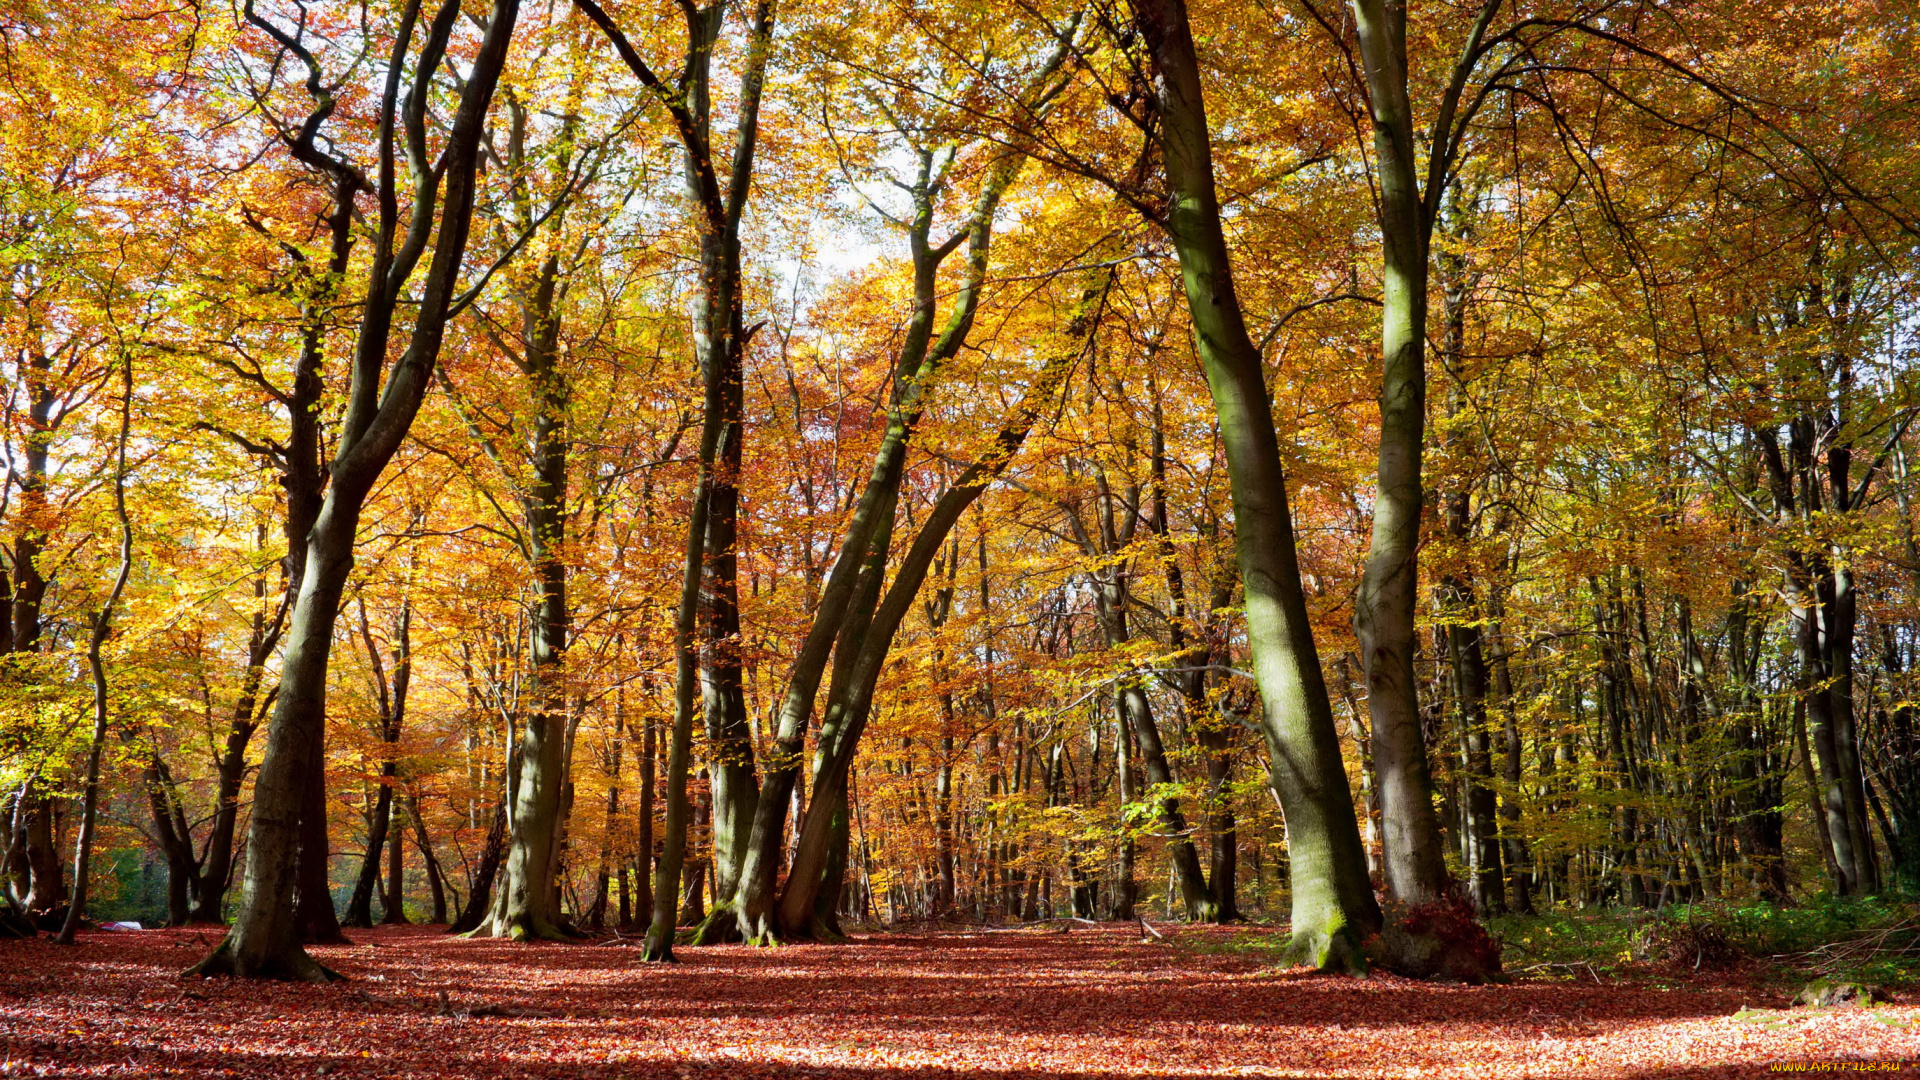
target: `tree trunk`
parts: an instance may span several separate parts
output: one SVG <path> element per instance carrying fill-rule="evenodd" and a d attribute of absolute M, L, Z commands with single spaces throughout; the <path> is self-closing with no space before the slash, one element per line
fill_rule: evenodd
<path fill-rule="evenodd" d="M 404 723 L 411 680 L 411 602 L 403 602 L 395 626 L 391 685 L 370 627 L 364 597 L 360 604 L 360 630 L 374 684 L 380 715 L 381 763 L 375 807 L 369 818 L 368 839 L 356 885 L 343 923 L 348 927 L 372 927 L 372 900 L 381 877 L 380 868 L 384 848 L 393 848 L 392 860 L 396 862 L 402 828 L 395 824 L 398 775 L 397 747 Z M 388 905 L 386 921 L 393 921 L 394 908 Z M 395 887 L 389 871 L 389 897 Z"/>
<path fill-rule="evenodd" d="M 396 824 L 391 824 L 389 830 L 382 923 L 386 925 L 410 924 L 404 910 L 404 860 L 403 845 L 405 830 Z"/>
<path fill-rule="evenodd" d="M 833 847 L 835 809 L 846 790 L 848 772 L 871 709 L 873 692 L 896 632 L 954 526 L 988 484 L 998 477 L 1020 448 L 1043 409 L 1048 407 L 1096 322 L 1107 291 L 1104 285 L 1087 289 L 1066 334 L 1073 347 L 1049 359 L 1000 430 L 990 451 L 960 474 L 931 510 L 897 569 L 869 624 L 857 630 L 858 649 L 849 659 L 845 652 L 838 658 L 828 711 L 821 724 L 811 786 L 813 793 L 773 920 L 781 933 L 796 938 L 817 936 L 815 902 Z M 991 216 L 976 219 L 977 250 L 984 264 L 985 234 Z M 880 566 L 864 578 L 867 587 L 875 588 L 885 556 L 882 548 Z M 840 646 L 843 651 L 850 642 L 844 636 Z"/>
<path fill-rule="evenodd" d="M 954 751 L 954 738 L 950 735 L 944 735 L 940 742 L 941 761 L 935 778 L 936 854 L 938 888 L 935 906 L 937 914 L 948 914 L 954 906 L 957 890 L 955 844 L 953 814 L 954 803 L 952 755 Z"/>
<path fill-rule="evenodd" d="M 1124 720 L 1115 715 L 1116 785 L 1120 806 L 1118 826 L 1120 832 L 1117 882 L 1114 890 L 1113 919 L 1117 921 L 1132 921 L 1136 916 L 1138 897 L 1135 845 L 1132 838 L 1127 810 L 1137 797 L 1134 780 L 1131 747 L 1132 735 Z"/>
<path fill-rule="evenodd" d="M 1450 570 L 1441 580 L 1439 590 L 1447 624 L 1445 630 L 1454 699 L 1465 750 L 1465 795 L 1471 895 L 1477 911 L 1484 916 L 1506 911 L 1496 796 L 1492 786 L 1492 743 L 1487 706 L 1489 675 L 1483 645 L 1483 616 L 1474 587 L 1466 577 Z M 1447 536 L 1462 548 L 1458 557 L 1466 558 L 1465 548 L 1470 539 L 1470 496 L 1464 489 L 1448 493 L 1444 513 Z M 1380 713 L 1375 711 L 1376 732 Z M 1376 736 L 1376 763 L 1379 742 Z"/>
<path fill-rule="evenodd" d="M 100 771 L 109 718 L 109 686 L 102 653 L 103 646 L 111 632 L 113 616 L 130 574 L 133 556 L 133 529 L 126 503 L 127 453 L 134 387 L 131 356 L 121 358 L 123 386 L 113 485 L 115 515 L 119 526 L 119 556 L 113 584 L 102 606 L 92 614 L 87 656 L 93 694 L 93 723 L 87 758 L 80 823 L 74 857 L 72 899 L 55 943 L 72 945 L 87 902 L 92 851 L 98 815 Z"/>
<path fill-rule="evenodd" d="M 1534 914 L 1532 892 L 1532 856 L 1521 830 L 1520 793 L 1522 789 L 1524 748 L 1517 720 L 1507 647 L 1502 632 L 1502 605 L 1489 597 L 1491 638 L 1498 657 L 1492 664 L 1494 701 L 1501 719 L 1504 756 L 1503 771 L 1506 793 L 1501 805 L 1503 852 L 1513 910 L 1523 914 Z"/>
<path fill-rule="evenodd" d="M 634 911 L 649 914 L 653 911 L 652 879 L 654 867 L 657 757 L 656 746 L 656 725 L 650 711 L 643 720 L 642 743 L 640 766 L 640 786 L 636 846 L 637 871 L 634 886 Z"/>
<path fill-rule="evenodd" d="M 217 767 L 215 805 L 212 823 L 206 842 L 202 864 L 197 875 L 195 904 L 188 919 L 201 923 L 224 923 L 224 903 L 231 877 L 234 841 L 238 819 L 241 792 L 247 768 L 246 751 L 259 722 L 255 713 L 265 657 L 258 662 L 250 664 Z"/>
<path fill-rule="evenodd" d="M 1420 531 L 1426 385 L 1425 356 L 1430 221 L 1417 178 L 1412 112 L 1407 92 L 1406 6 L 1377 0 L 1355 0 L 1353 6 L 1372 113 L 1378 177 L 1378 212 L 1383 244 L 1382 373 L 1378 462 L 1370 548 L 1354 609 L 1371 717 L 1376 796 L 1381 806 L 1384 863 L 1389 894 L 1408 906 L 1434 902 L 1447 894 L 1448 886 L 1414 672 L 1418 575 L 1416 561 Z"/>
<path fill-rule="evenodd" d="M 296 885 L 325 875 L 324 856 L 303 841 L 317 820 L 321 852 L 325 852 L 324 817 L 313 812 L 314 803 L 324 807 L 322 747 L 327 663 L 342 588 L 351 567 L 355 513 L 344 509 L 322 514 L 309 551 L 309 564 L 289 634 L 280 694 L 269 730 L 266 755 L 256 779 L 239 917 L 218 950 L 189 972 L 324 981 L 335 976 L 304 953 L 295 905 Z M 311 894 L 301 887 L 302 908 Z"/>
<path fill-rule="evenodd" d="M 620 778 L 625 730 L 624 694 L 617 696 L 613 731 L 607 759 L 609 781 L 603 821 L 603 831 L 596 872 L 596 894 L 586 922 L 588 928 L 597 931 L 604 929 L 614 860 L 614 837 L 618 826 L 620 805 Z M 624 891 L 624 875 L 621 885 Z"/>
<path fill-rule="evenodd" d="M 369 817 L 367 840 L 355 886 L 342 922 L 345 927 L 365 928 L 373 926 L 372 904 L 381 873 L 381 861 L 385 852 L 392 815 L 394 764 L 390 759 L 382 767 L 378 792 L 373 810 Z"/>
<path fill-rule="evenodd" d="M 1195 922 L 1213 921 L 1216 916 L 1212 895 L 1178 800 L 1170 794 L 1175 782 L 1153 711 L 1138 672 L 1116 684 L 1114 703 L 1120 718 L 1134 734 L 1148 784 L 1163 791 L 1155 805 L 1188 920 Z M 1102 467 L 1096 465 L 1093 471 L 1099 491 L 1097 528 L 1089 530 L 1075 507 L 1064 503 L 1069 525 L 1087 557 L 1102 565 L 1090 575 L 1104 639 L 1109 650 L 1124 650 L 1131 637 L 1127 613 L 1130 602 L 1129 561 L 1121 556 L 1131 542 L 1138 507 L 1122 501 L 1121 514 L 1114 513 L 1115 498 Z M 1116 516 L 1124 519 L 1125 525 L 1116 525 Z"/>
<path fill-rule="evenodd" d="M 482 924 L 491 908 L 493 888 L 500 864 L 505 854 L 507 833 L 507 799 L 504 792 L 496 801 L 478 868 L 471 883 L 466 904 L 447 932 L 458 934 L 470 933 Z"/>
<path fill-rule="evenodd" d="M 437 231 L 431 211 L 432 188 L 424 190 L 401 248 L 391 246 L 399 226 L 391 171 L 381 175 L 380 254 L 375 259 L 328 493 L 315 523 L 283 660 L 281 686 L 256 784 L 239 919 L 216 951 L 191 969 L 191 973 L 323 980 L 338 977 L 310 958 L 301 946 L 294 904 L 297 878 L 325 882 L 324 743 L 328 661 L 343 588 L 351 570 L 359 515 L 366 499 L 411 426 L 438 358 L 466 247 L 481 132 L 518 14 L 518 0 L 494 0 L 478 50 L 470 63 L 437 171 L 420 162 L 416 172 L 433 174 L 444 188 Z M 399 293 L 436 230 L 432 261 L 419 293 L 412 339 L 385 379 Z M 450 1 L 437 10 L 420 64 L 437 69 L 460 6 Z M 404 44 L 392 61 L 379 116 L 389 126 L 395 121 L 401 72 L 405 66 Z M 424 123 L 425 99 L 407 101 L 408 123 Z M 300 842 L 318 835 L 319 847 Z"/>
<path fill-rule="evenodd" d="M 10 608 L 10 652 L 37 653 L 42 632 L 42 606 L 48 585 L 39 563 L 47 538 L 40 525 L 48 511 L 45 489 L 49 458 L 48 441 L 59 423 L 55 409 L 59 394 L 50 379 L 52 357 L 38 348 L 28 353 L 20 375 L 26 386 L 31 430 L 45 435 L 24 440 L 24 468 L 17 479 L 21 504 L 17 519 L 23 523 L 13 542 Z M 43 791 L 37 768 L 27 781 L 16 803 L 19 841 L 24 850 L 20 868 L 26 884 L 18 901 L 29 916 L 52 915 L 66 899 L 66 888 L 54 835 L 55 800 Z"/>
<path fill-rule="evenodd" d="M 741 686 L 737 541 L 747 341 L 738 225 L 751 193 L 762 89 L 774 31 L 774 1 L 756 1 L 733 131 L 733 154 L 724 185 L 712 143 L 712 54 L 724 27 L 726 0 L 684 6 L 687 46 L 678 84 L 663 84 L 594 0 L 576 0 L 576 5 L 611 39 L 621 59 L 658 98 L 678 128 L 685 163 L 684 176 L 699 238 L 699 276 L 689 299 L 694 355 L 706 385 L 699 486 L 699 537 L 688 543 L 691 611 L 685 611 L 707 727 L 714 819 L 712 857 L 716 903 L 732 905 L 757 827 L 760 791 L 753 767 L 753 742 Z M 668 824 L 662 872 L 673 871 L 672 888 L 655 888 L 657 917 L 649 956 L 672 958 L 672 894 L 676 894 L 685 819 L 674 817 L 674 766 L 668 752 Z M 680 746 L 677 714 L 672 749 Z"/>
<path fill-rule="evenodd" d="M 427 874 L 432 906 L 431 924 L 446 925 L 448 908 L 445 876 L 429 840 L 418 796 L 410 793 L 407 799 L 407 808 L 415 829 L 415 841 Z"/>
<path fill-rule="evenodd" d="M 192 918 L 193 891 L 199 882 L 199 869 L 193 854 L 191 834 L 169 770 L 157 750 L 150 750 L 143 779 L 155 828 L 155 835 L 168 865 L 168 926 L 182 926 Z"/>
<path fill-rule="evenodd" d="M 528 556 L 536 591 L 531 642 L 535 709 L 523 727 L 505 873 L 489 918 L 476 934 L 513 939 L 563 939 L 569 935 L 558 906 L 555 871 L 563 819 L 564 786 L 569 767 L 569 688 L 565 660 L 571 629 L 566 553 L 571 442 L 568 427 L 571 389 L 560 351 L 558 259 L 550 254 L 541 265 L 532 288 L 521 304 L 524 368 L 539 411 L 533 423 L 534 479 L 522 498 Z"/>
<path fill-rule="evenodd" d="M 1248 634 L 1256 677 L 1264 701 L 1263 728 L 1270 754 L 1272 783 L 1286 815 L 1293 879 L 1292 958 L 1324 970 L 1356 970 L 1365 966 L 1360 943 L 1382 924 L 1366 875 L 1364 854 L 1301 584 L 1294 533 L 1262 358 L 1248 335 L 1232 276 L 1214 183 L 1210 138 L 1193 40 L 1183 0 L 1141 0 L 1138 22 L 1161 72 L 1162 153 L 1173 197 L 1164 223 L 1179 256 L 1193 332 L 1213 396 L 1229 467 Z"/>

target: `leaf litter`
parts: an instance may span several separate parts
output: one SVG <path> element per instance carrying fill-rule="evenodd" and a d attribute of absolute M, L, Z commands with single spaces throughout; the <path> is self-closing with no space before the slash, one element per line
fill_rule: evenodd
<path fill-rule="evenodd" d="M 1909 1000 L 1869 1009 L 1785 1009 L 1785 999 L 1722 979 L 1665 989 L 1642 984 L 1525 981 L 1477 988 L 1380 976 L 1360 980 L 1275 970 L 1244 954 L 1204 947 L 1215 930 L 1169 930 L 1175 947 L 1117 925 L 1055 932 L 870 934 L 839 945 L 681 947 L 679 965 L 646 965 L 632 949 L 461 940 L 421 927 L 353 931 L 357 945 L 313 948 L 316 957 L 352 980 L 327 986 L 180 979 L 177 974 L 218 940 L 211 929 L 86 934 L 76 949 L 36 940 L 0 943 L 0 1076 L 125 1077 L 828 1077 L 857 1080 L 969 1077 L 1107 1080 L 1138 1077 L 1668 1077 L 1709 1078 L 1783 1075 L 1772 1066 L 1876 1066 L 1875 1075 L 1920 1075 L 1920 1010 Z"/>

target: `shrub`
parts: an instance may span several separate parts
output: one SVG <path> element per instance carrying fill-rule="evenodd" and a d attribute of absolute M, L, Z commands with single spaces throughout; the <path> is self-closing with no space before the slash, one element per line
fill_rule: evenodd
<path fill-rule="evenodd" d="M 1471 904 L 1462 897 L 1453 896 L 1435 902 L 1409 907 L 1390 901 L 1383 904 L 1383 928 L 1365 943 L 1368 959 L 1389 972 L 1415 978 L 1449 980 L 1475 984 L 1503 979 L 1500 944 L 1479 921 Z"/>

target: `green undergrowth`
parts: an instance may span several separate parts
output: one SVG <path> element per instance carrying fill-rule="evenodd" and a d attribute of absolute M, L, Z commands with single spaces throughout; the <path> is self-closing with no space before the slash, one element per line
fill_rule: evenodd
<path fill-rule="evenodd" d="M 1504 944 L 1507 970 L 1522 977 L 1598 981 L 1636 976 L 1674 984 L 1702 976 L 1739 975 L 1785 986 L 1822 976 L 1896 989 L 1920 984 L 1920 904 L 1891 899 L 1822 896 L 1799 905 L 1787 906 L 1748 901 L 1674 905 L 1657 912 L 1628 909 L 1495 917 L 1490 926 Z"/>
<path fill-rule="evenodd" d="M 1624 979 L 1677 987 L 1698 980 L 1734 978 L 1762 983 L 1788 993 L 1816 978 L 1863 983 L 1892 990 L 1920 987 L 1920 903 L 1896 898 L 1860 898 L 1823 895 L 1792 906 L 1749 901 L 1724 901 L 1672 906 L 1656 911 L 1622 908 L 1498 916 L 1488 926 L 1502 945 L 1505 972 L 1518 978 L 1605 983 Z M 1220 928 L 1168 927 L 1167 945 L 1194 955 L 1239 957 L 1283 968 L 1287 936 L 1284 925 L 1241 924 Z"/>

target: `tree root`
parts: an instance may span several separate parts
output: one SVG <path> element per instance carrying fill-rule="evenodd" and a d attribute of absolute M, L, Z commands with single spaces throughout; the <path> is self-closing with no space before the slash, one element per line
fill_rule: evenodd
<path fill-rule="evenodd" d="M 522 914 L 502 917 L 490 917 L 474 929 L 459 936 L 471 939 L 482 938 L 502 938 L 517 942 L 540 941 L 569 942 L 576 940 L 577 936 L 570 928 L 531 914 Z"/>
<path fill-rule="evenodd" d="M 737 903 L 732 900 L 715 903 L 701 923 L 679 937 L 681 943 L 696 946 L 740 943 L 744 938 L 739 925 L 739 912 Z"/>
<path fill-rule="evenodd" d="M 1368 957 L 1352 927 L 1343 924 L 1311 931 L 1296 930 L 1291 936 L 1283 954 L 1284 962 L 1297 966 L 1309 966 L 1322 973 L 1364 977 L 1368 972 Z"/>
<path fill-rule="evenodd" d="M 233 946 L 233 939 L 230 934 L 211 954 L 181 973 L 182 977 L 226 977 L 320 983 L 345 981 L 345 976 L 321 964 L 308 955 L 300 945 L 293 944 L 277 951 L 260 963 L 244 963 Z"/>

